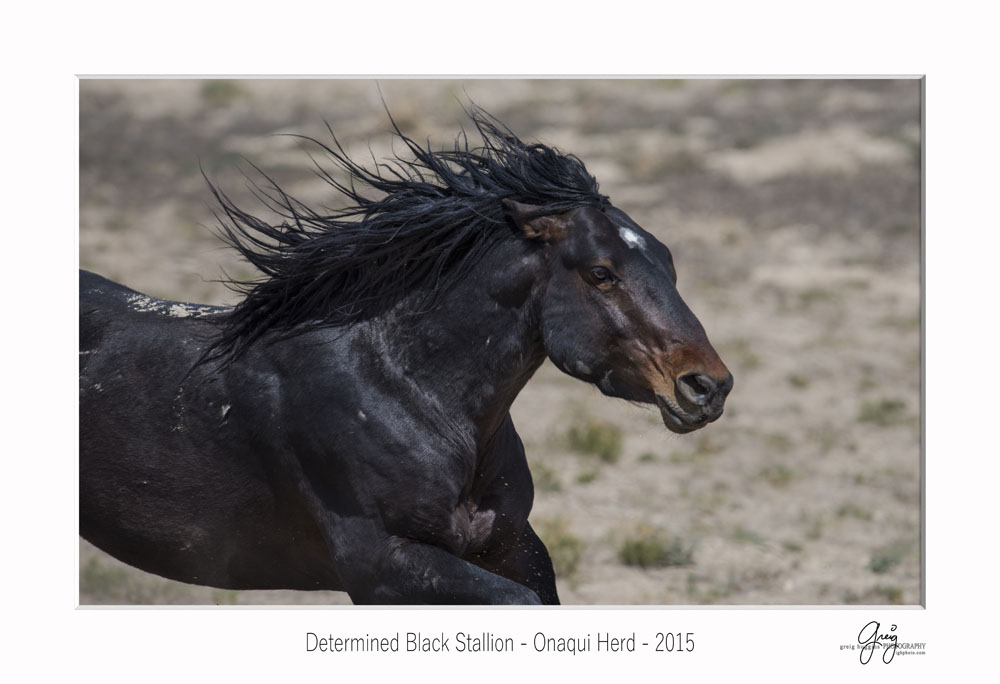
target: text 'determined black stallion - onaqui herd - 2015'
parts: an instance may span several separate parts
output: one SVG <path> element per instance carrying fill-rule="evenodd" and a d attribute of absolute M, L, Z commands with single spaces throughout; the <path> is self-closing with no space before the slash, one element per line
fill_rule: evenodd
<path fill-rule="evenodd" d="M 490 115 L 475 107 L 470 113 L 482 143 L 473 148 L 462 133 L 453 149 L 434 151 L 417 144 L 392 124 L 407 153 L 369 170 L 352 160 L 337 142 L 321 146 L 340 170 L 324 177 L 348 201 L 346 208 L 316 212 L 269 181 L 258 195 L 281 219 L 276 225 L 246 212 L 215 186 L 224 238 L 262 274 L 256 281 L 236 283 L 246 294 L 232 309 L 158 300 L 86 271 L 80 274 L 80 525 L 82 537 L 128 564 L 175 580 L 229 589 L 343 590 L 357 603 L 558 604 L 554 572 L 548 552 L 528 522 L 534 491 L 525 453 L 508 411 L 517 395 L 547 357 L 563 372 L 596 386 L 608 396 L 657 406 L 667 430 L 685 434 L 718 419 L 734 380 L 680 296 L 670 250 L 608 201 L 581 161 L 542 144 L 526 144 Z"/>

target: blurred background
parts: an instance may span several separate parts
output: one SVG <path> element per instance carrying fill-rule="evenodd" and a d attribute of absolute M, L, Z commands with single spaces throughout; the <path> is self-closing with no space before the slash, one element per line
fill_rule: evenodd
<path fill-rule="evenodd" d="M 918 604 L 921 599 L 920 307 L 921 149 L 920 81 L 912 80 L 388 80 L 81 80 L 80 85 L 80 265 L 152 296 L 202 303 L 233 304 L 236 296 L 217 281 L 226 273 L 240 279 L 254 274 L 214 237 L 211 197 L 200 169 L 246 209 L 255 206 L 242 174 L 253 161 L 307 204 L 336 206 L 340 201 L 312 172 L 309 146 L 283 132 L 329 140 L 324 121 L 358 160 L 386 157 L 393 149 L 382 98 L 406 134 L 448 148 L 466 120 L 462 107 L 472 100 L 503 120 L 524 140 L 542 142 L 581 157 L 614 204 L 672 248 L 683 295 L 737 380 L 722 419 L 703 430 L 682 437 L 666 431 L 657 412 L 611 399 L 545 363 L 511 410 L 534 474 L 536 494 L 531 520 L 554 556 L 562 601 L 571 604 Z M 176 583 L 133 569 L 80 541 L 80 604 L 254 604 L 349 603 L 342 592 L 238 592 Z"/>

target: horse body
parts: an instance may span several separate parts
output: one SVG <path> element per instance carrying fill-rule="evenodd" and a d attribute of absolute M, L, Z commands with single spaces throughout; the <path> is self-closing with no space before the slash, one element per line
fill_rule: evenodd
<path fill-rule="evenodd" d="M 239 211 L 217 194 L 243 241 L 229 230 L 229 240 L 270 277 L 234 310 L 155 300 L 90 273 L 81 273 L 80 533 L 102 549 L 141 569 L 186 582 L 236 589 L 338 589 L 360 603 L 557 603 L 555 577 L 547 551 L 528 523 L 534 493 L 524 450 L 510 417 L 509 406 L 545 358 L 609 395 L 658 405 L 667 428 L 684 433 L 717 419 L 733 381 L 679 295 L 670 252 L 623 213 L 594 195 L 580 161 L 504 137 L 495 134 L 485 156 L 444 155 L 449 163 L 467 163 L 465 172 L 451 176 L 430 152 L 417 155 L 448 183 L 448 193 L 427 185 L 423 176 L 397 183 L 370 176 L 368 182 L 397 193 L 364 214 L 372 232 L 350 233 L 354 224 L 328 224 L 279 192 L 294 222 L 274 229 Z M 461 233 L 435 251 L 425 235 L 436 223 L 411 237 L 391 223 L 380 236 L 375 218 L 417 197 L 417 210 L 451 211 L 464 183 L 474 181 L 477 206 L 463 216 L 481 232 Z M 574 175 L 581 201 L 532 205 L 520 200 L 551 199 L 551 193 L 525 189 L 491 197 L 479 189 L 516 167 L 522 173 L 541 156 Z M 374 270 L 396 293 L 362 317 L 342 292 Z M 385 250 L 412 237 L 420 276 L 415 285 L 385 268 Z M 311 220 L 334 237 L 318 243 L 300 227 Z M 475 262 L 455 265 L 453 254 L 472 254 Z M 517 164 L 499 165 L 492 156 L 503 152 Z M 298 313 L 325 301 L 309 321 Z M 343 263 L 361 263 L 337 281 Z M 264 248 L 260 234 L 278 241 L 278 247 Z M 297 278 L 284 283 L 281 273 L 288 265 Z M 536 173 L 535 184 L 552 182 L 550 175 Z M 360 168 L 334 154 L 357 177 Z M 331 272 L 327 293 L 316 284 Z"/>
<path fill-rule="evenodd" d="M 197 364 L 205 340 L 215 332 L 214 316 L 178 318 L 169 314 L 172 307 L 185 306 L 146 297 L 85 271 L 81 273 L 80 430 L 81 450 L 80 487 L 82 535 L 121 560 L 169 578 L 227 588 L 245 587 L 255 574 L 257 586 L 311 588 L 336 582 L 328 563 L 298 568 L 320 540 L 316 526 L 288 494 L 296 485 L 276 460 L 281 458 L 281 432 L 269 429 L 280 424 L 274 398 L 280 390 L 273 356 L 214 372 Z"/>
<path fill-rule="evenodd" d="M 135 566 L 177 580 L 235 589 L 348 589 L 356 601 L 434 600 L 418 586 L 398 589 L 371 581 L 388 558 L 406 562 L 405 548 L 427 543 L 421 555 L 437 556 L 440 548 L 459 563 L 456 577 L 482 575 L 483 593 L 466 596 L 452 589 L 449 600 L 504 600 L 501 578 L 468 563 L 495 569 L 529 562 L 514 555 L 543 548 L 526 523 L 532 500 L 531 480 L 522 446 L 507 412 L 514 398 L 545 357 L 540 338 L 524 334 L 527 296 L 522 284 L 474 281 L 450 294 L 437 312 L 422 315 L 418 335 L 401 337 L 387 333 L 404 327 L 403 312 L 343 331 L 318 330 L 256 350 L 230 364 L 197 364 L 225 311 L 151 299 L 92 274 L 81 274 L 81 533 L 95 544 Z M 556 600 L 551 564 L 534 572 L 549 582 L 536 584 L 537 593 Z M 336 562 L 339 550 L 361 579 L 344 581 Z M 511 581 L 506 589 L 521 601 L 534 598 Z M 493 309 L 488 326 L 470 312 Z M 105 496 L 109 477 L 120 485 L 115 497 Z M 381 537 L 383 546 L 370 549 L 372 539 Z"/>

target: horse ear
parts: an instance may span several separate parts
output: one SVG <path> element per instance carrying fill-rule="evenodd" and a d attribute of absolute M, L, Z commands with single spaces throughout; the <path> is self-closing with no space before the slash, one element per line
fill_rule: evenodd
<path fill-rule="evenodd" d="M 504 208 L 505 213 L 523 233 L 529 239 L 547 242 L 552 242 L 565 236 L 567 227 L 567 222 L 565 216 L 560 214 L 539 216 L 535 215 L 541 208 L 537 206 L 522 203 L 509 199 L 502 199 L 501 202 Z"/>

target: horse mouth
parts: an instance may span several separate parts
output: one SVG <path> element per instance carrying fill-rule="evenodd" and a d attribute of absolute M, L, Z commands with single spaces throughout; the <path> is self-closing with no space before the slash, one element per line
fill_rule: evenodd
<path fill-rule="evenodd" d="M 670 398 L 657 392 L 656 397 L 657 404 L 660 410 L 662 421 L 669 430 L 678 434 L 686 434 L 701 428 L 717 419 L 722 414 L 722 410 L 707 415 L 701 414 L 693 414 L 685 411 Z"/>

